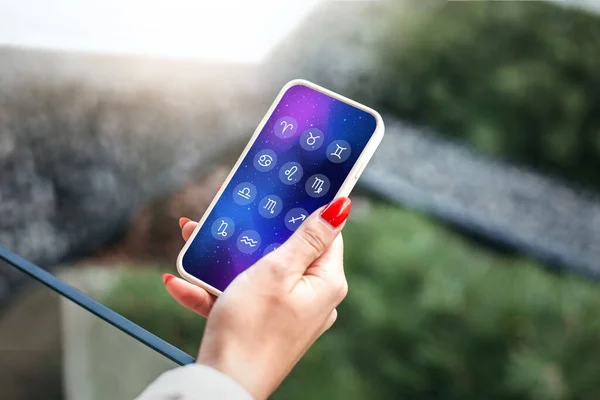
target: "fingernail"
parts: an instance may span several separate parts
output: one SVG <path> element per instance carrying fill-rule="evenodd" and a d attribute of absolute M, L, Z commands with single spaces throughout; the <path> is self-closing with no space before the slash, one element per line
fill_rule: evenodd
<path fill-rule="evenodd" d="M 162 279 L 165 285 L 172 279 L 174 278 L 174 276 L 170 274 L 166 273 L 168 274 L 163 274 Z"/>
<path fill-rule="evenodd" d="M 342 197 L 336 199 L 331 202 L 324 208 L 320 214 L 321 218 L 325 220 L 330 225 L 335 228 L 342 224 L 347 218 L 350 212 L 351 208 L 351 200 L 346 197 Z"/>
<path fill-rule="evenodd" d="M 192 221 L 190 219 L 185 217 L 181 217 L 179 220 L 179 225 L 181 230 L 188 222 Z"/>

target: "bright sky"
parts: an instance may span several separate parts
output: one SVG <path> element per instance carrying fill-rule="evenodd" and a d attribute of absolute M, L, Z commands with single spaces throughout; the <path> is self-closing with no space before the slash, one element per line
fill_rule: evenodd
<path fill-rule="evenodd" d="M 235 1 L 167 0 L 0 0 L 0 44 L 5 44 L 80 51 L 139 54 L 166 57 L 221 60 L 243 62 L 257 62 L 286 34 L 296 27 L 300 21 L 320 0 L 239 0 Z"/>

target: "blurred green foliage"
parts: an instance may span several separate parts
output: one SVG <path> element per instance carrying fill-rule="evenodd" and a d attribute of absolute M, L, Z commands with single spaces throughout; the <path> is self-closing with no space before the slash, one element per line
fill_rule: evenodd
<path fill-rule="evenodd" d="M 156 335 L 170 342 L 189 354 L 196 356 L 204 327 L 204 319 L 177 304 L 168 293 L 161 278 L 163 271 L 156 268 L 133 268 L 125 270 L 117 286 L 103 299 L 103 303 L 119 312 Z"/>
<path fill-rule="evenodd" d="M 592 186 L 600 187 L 600 92 L 600 16 L 575 8 L 544 2 L 452 2 L 442 6 L 411 12 L 401 9 L 390 26 L 380 52 L 381 72 L 369 96 L 381 109 L 413 122 L 434 128 L 439 133 L 462 139 L 487 152 Z"/>
<path fill-rule="evenodd" d="M 339 320 L 310 350 L 273 397 L 281 399 L 317 399 L 321 398 L 372 399 L 593 399 L 600 398 L 600 291 L 595 284 L 573 277 L 555 275 L 520 257 L 496 253 L 472 243 L 457 233 L 441 228 L 421 214 L 378 204 L 368 213 L 354 214 L 344 231 L 347 275 L 350 289 L 349 296 L 339 308 Z M 109 296 L 108 304 L 134 321 L 192 354 L 196 352 L 203 325 L 201 318 L 177 305 L 164 290 L 159 271 L 132 270 L 124 277 L 116 291 Z"/>

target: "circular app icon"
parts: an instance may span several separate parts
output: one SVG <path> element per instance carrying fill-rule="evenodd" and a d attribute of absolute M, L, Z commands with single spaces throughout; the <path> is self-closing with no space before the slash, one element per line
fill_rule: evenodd
<path fill-rule="evenodd" d="M 275 195 L 268 195 L 263 197 L 259 203 L 258 207 L 259 214 L 264 217 L 268 219 L 274 218 L 278 216 L 282 210 L 283 206 L 281 198 Z"/>
<path fill-rule="evenodd" d="M 299 163 L 295 162 L 288 162 L 283 165 L 279 171 L 279 178 L 281 182 L 287 185 L 292 185 L 298 182 L 302 178 L 303 174 L 303 168 Z"/>
<path fill-rule="evenodd" d="M 284 219 L 284 223 L 287 228 L 292 231 L 296 231 L 296 230 L 304 221 L 308 217 L 309 213 L 305 209 L 301 208 L 293 208 L 287 212 Z"/>
<path fill-rule="evenodd" d="M 305 189 L 308 195 L 314 198 L 318 198 L 326 195 L 329 190 L 330 186 L 330 181 L 325 175 L 321 174 L 315 174 L 310 177 L 307 181 L 305 185 Z"/>
<path fill-rule="evenodd" d="M 263 256 L 265 256 L 271 252 L 277 249 L 277 248 L 282 245 L 279 243 L 273 243 L 266 247 L 263 253 Z"/>
<path fill-rule="evenodd" d="M 297 122 L 294 118 L 289 116 L 285 116 L 278 119 L 275 123 L 274 128 L 274 132 L 276 136 L 282 139 L 288 139 L 294 136 L 298 129 Z"/>
<path fill-rule="evenodd" d="M 341 163 L 347 160 L 351 153 L 351 148 L 350 144 L 346 141 L 342 140 L 336 140 L 329 144 L 326 150 L 326 155 L 330 162 L 337 163 Z"/>
<path fill-rule="evenodd" d="M 211 233 L 214 238 L 218 240 L 225 240 L 230 238 L 233 234 L 235 230 L 235 225 L 234 221 L 230 218 L 226 217 L 221 217 L 216 219 L 213 223 L 211 227 Z"/>
<path fill-rule="evenodd" d="M 239 251 L 245 254 L 251 254 L 255 252 L 260 246 L 261 242 L 261 238 L 258 232 L 253 230 L 246 230 L 241 233 L 238 237 L 237 242 L 237 247 Z"/>
<path fill-rule="evenodd" d="M 317 128 L 310 128 L 303 132 L 300 136 L 300 144 L 303 149 L 309 151 L 313 151 L 319 149 L 322 145 L 324 141 L 324 135 L 322 131 Z"/>
<path fill-rule="evenodd" d="M 260 151 L 255 155 L 254 160 L 254 166 L 257 170 L 261 172 L 265 172 L 269 171 L 274 168 L 277 162 L 277 157 L 276 153 L 272 150 L 268 149 L 265 149 Z"/>
<path fill-rule="evenodd" d="M 247 205 L 254 201 L 257 193 L 256 188 L 252 183 L 248 182 L 242 182 L 235 187 L 232 195 L 235 202 L 240 205 Z"/>

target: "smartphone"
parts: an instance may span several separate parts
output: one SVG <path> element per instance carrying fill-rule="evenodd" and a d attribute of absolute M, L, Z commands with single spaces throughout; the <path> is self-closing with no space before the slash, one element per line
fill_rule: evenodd
<path fill-rule="evenodd" d="M 382 139 L 385 130 L 381 116 L 374 110 L 305 80 L 293 80 L 284 86 L 265 116 L 227 178 L 178 256 L 177 269 L 183 278 L 218 296 L 243 271 L 287 240 L 310 214 L 336 197 L 348 196 Z"/>

